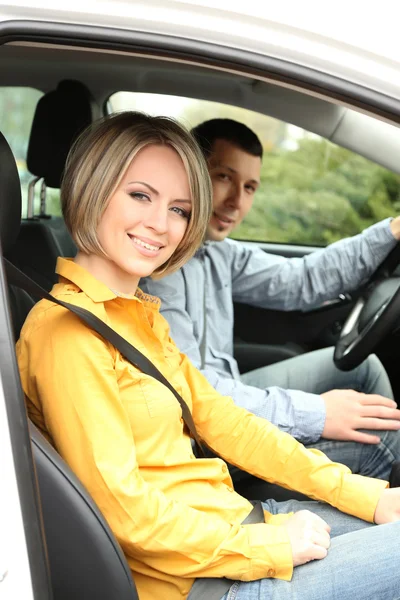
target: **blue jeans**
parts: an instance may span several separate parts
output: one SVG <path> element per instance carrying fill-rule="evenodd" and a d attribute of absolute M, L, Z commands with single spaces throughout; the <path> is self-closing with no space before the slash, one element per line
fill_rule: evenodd
<path fill-rule="evenodd" d="M 352 389 L 366 393 L 374 393 L 393 398 L 393 394 L 388 377 L 380 361 L 375 355 L 371 355 L 357 368 L 348 372 L 338 371 L 333 362 L 333 348 L 326 348 L 277 363 L 245 374 L 242 378 L 244 382 L 258 387 L 277 386 L 290 389 L 298 389 L 318 394 L 334 389 Z M 333 461 L 345 464 L 355 473 L 384 479 L 388 479 L 393 461 L 400 459 L 400 432 L 394 431 L 373 432 L 381 437 L 381 442 L 377 445 L 363 444 L 354 442 L 332 441 L 323 439 L 309 446 L 321 450 Z M 301 498 L 298 494 L 287 491 L 252 477 L 235 468 L 230 472 L 238 492 L 254 500 L 270 497 L 283 500 L 293 497 Z"/>
<path fill-rule="evenodd" d="M 339 370 L 334 364 L 333 359 L 334 349 L 330 347 L 307 353 L 254 370 L 242 375 L 241 378 L 244 383 L 261 388 L 276 386 L 288 389 L 296 389 L 311 393 L 320 394 L 333 389 L 353 389 L 360 392 L 380 394 L 387 397 L 393 398 L 393 394 L 389 379 L 382 364 L 376 355 L 371 355 L 356 368 L 347 372 Z"/>
<path fill-rule="evenodd" d="M 235 582 L 221 600 L 400 600 L 400 522 L 377 526 L 345 514 L 327 505 L 313 501 L 301 502 L 294 500 L 283 502 L 269 500 L 263 504 L 269 512 L 276 514 L 307 509 L 321 516 L 331 527 L 331 546 L 325 559 L 312 561 L 308 563 L 294 568 L 292 580 L 288 582 L 278 579 L 264 579 L 251 582 Z"/>

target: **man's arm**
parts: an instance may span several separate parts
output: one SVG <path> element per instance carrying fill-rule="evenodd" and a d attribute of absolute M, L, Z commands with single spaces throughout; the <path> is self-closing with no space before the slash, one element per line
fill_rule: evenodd
<path fill-rule="evenodd" d="M 180 350 L 187 355 L 195 367 L 199 369 L 213 387 L 222 395 L 231 396 L 237 405 L 256 415 L 264 418 L 302 442 L 308 444 L 317 441 L 321 436 L 325 423 L 326 414 L 324 401 L 320 396 L 296 390 L 286 390 L 276 387 L 261 389 L 244 384 L 240 381 L 228 377 L 224 377 L 215 370 L 210 368 L 201 368 L 201 356 L 199 342 L 195 335 L 193 322 L 186 308 L 186 284 L 181 270 L 174 274 L 155 281 L 149 278 L 140 281 L 140 287 L 146 292 L 160 297 L 162 301 L 161 312 L 170 325 L 172 337 Z"/>
<path fill-rule="evenodd" d="M 393 220 L 387 219 L 370 227 L 360 234 L 334 243 L 325 248 L 312 253 L 302 258 L 285 258 L 265 253 L 260 249 L 254 250 L 248 248 L 228 239 L 235 256 L 233 263 L 233 297 L 236 301 L 277 310 L 309 310 L 343 293 L 352 291 L 360 287 L 373 273 L 394 247 L 400 236 L 399 229 L 400 223 L 398 218 Z"/>

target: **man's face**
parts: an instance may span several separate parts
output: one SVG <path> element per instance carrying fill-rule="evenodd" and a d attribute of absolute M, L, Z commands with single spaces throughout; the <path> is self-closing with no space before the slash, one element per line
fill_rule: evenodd
<path fill-rule="evenodd" d="M 207 240 L 222 241 L 240 224 L 252 206 L 254 195 L 260 183 L 261 158 L 249 154 L 230 142 L 220 139 L 215 141 L 208 162 L 208 166 L 213 188 L 213 213 L 207 231 Z"/>

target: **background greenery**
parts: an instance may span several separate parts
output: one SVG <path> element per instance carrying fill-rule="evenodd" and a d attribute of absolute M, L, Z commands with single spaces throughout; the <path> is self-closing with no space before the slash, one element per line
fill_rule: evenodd
<path fill-rule="evenodd" d="M 400 176 L 393 173 L 351 152 L 322 139 L 305 139 L 299 141 L 297 149 L 288 151 L 277 148 L 265 153 L 263 164 L 261 185 L 249 215 L 234 233 L 235 239 L 267 240 L 291 243 L 323 245 L 357 233 L 366 227 L 384 218 L 400 212 Z"/>

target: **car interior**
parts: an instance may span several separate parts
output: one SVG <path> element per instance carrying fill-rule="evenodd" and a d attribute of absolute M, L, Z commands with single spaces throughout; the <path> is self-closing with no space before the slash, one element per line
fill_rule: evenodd
<path fill-rule="evenodd" d="M 162 52 L 127 49 L 75 40 L 33 38 L 28 41 L 16 37 L 0 46 L 0 87 L 40 90 L 40 98 L 35 108 L 24 158 L 29 175 L 26 209 L 21 206 L 21 186 L 17 168 L 20 157 L 13 155 L 6 135 L 0 135 L 0 235 L 3 256 L 48 291 L 55 281 L 54 269 L 57 256 L 73 256 L 76 250 L 61 216 L 47 213 L 47 188 L 59 189 L 67 155 L 76 136 L 97 118 L 110 112 L 110 97 L 117 92 L 156 94 L 197 99 L 239 107 L 278 119 L 326 139 L 399 175 L 400 130 L 386 112 L 351 103 L 343 91 L 343 99 L 325 89 L 313 89 L 299 78 L 296 83 L 285 81 L 270 70 L 254 72 L 235 65 L 232 58 L 229 68 L 216 65 L 212 60 L 195 60 L 189 50 L 182 49 L 181 55 L 168 56 Z M 97 507 L 82 485 L 39 431 L 30 423 L 29 427 L 54 600 L 77 598 L 88 600 L 133 599 L 138 598 L 129 568 L 119 545 Z M 336 344 L 343 323 L 360 294 L 356 292 L 337 299 L 312 311 L 284 313 L 241 305 L 235 306 L 235 353 L 242 372 L 313 349 Z M 26 316 L 36 300 L 13 284 L 8 289 L 11 327 L 16 341 Z M 394 389 L 400 389 L 395 349 L 399 335 L 394 331 L 377 350 L 390 376 Z M 257 244 L 267 251 L 290 257 L 300 257 L 315 250 L 314 246 L 260 240 Z M 35 190 L 39 190 L 39 211 L 34 200 Z"/>

